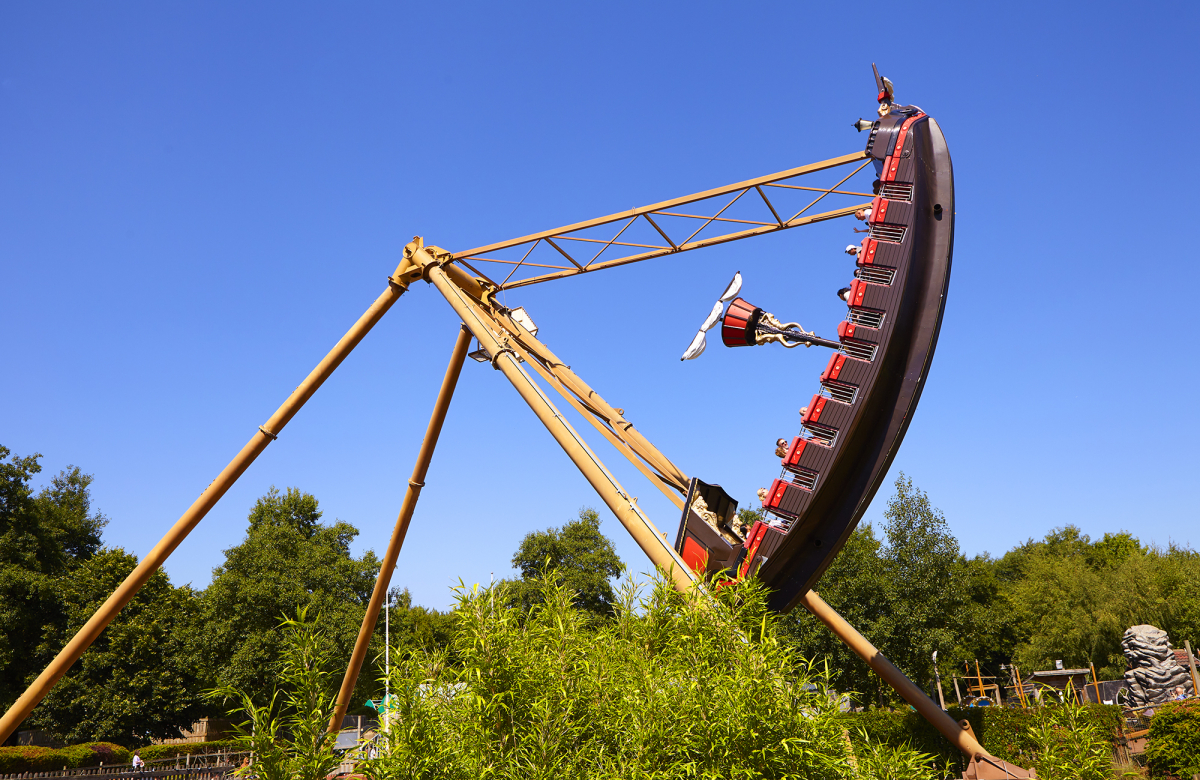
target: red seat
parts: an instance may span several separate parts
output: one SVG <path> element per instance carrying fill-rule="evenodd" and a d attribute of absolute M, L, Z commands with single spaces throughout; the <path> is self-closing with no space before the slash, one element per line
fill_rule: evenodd
<path fill-rule="evenodd" d="M 861 307 L 867 292 L 867 283 L 859 279 L 854 279 L 850 286 L 850 293 L 847 301 L 849 306 L 854 307 Z"/>
<path fill-rule="evenodd" d="M 831 357 L 827 366 L 820 376 L 820 382 L 834 381 L 837 380 L 847 360 L 847 356 L 834 353 Z"/>
<path fill-rule="evenodd" d="M 829 399 L 819 394 L 815 394 L 809 404 L 801 419 L 801 424 L 806 424 L 820 421 L 821 414 L 825 406 Z"/>
<path fill-rule="evenodd" d="M 747 535 L 744 545 L 746 549 L 746 553 L 738 572 L 739 577 L 744 577 L 748 574 L 750 567 L 765 536 L 768 528 L 767 524 L 760 521 L 756 521 Z"/>
<path fill-rule="evenodd" d="M 859 265 L 873 265 L 878 249 L 878 241 L 868 237 L 863 239 L 859 252 L 856 257 L 856 263 Z"/>
<path fill-rule="evenodd" d="M 796 436 L 789 446 L 785 455 L 782 460 L 782 464 L 785 468 L 792 469 L 798 467 L 800 460 L 803 455 L 807 443 L 806 439 Z"/>
<path fill-rule="evenodd" d="M 872 213 L 867 223 L 877 223 L 884 222 L 888 206 L 888 201 L 880 196 L 876 196 L 871 204 Z"/>

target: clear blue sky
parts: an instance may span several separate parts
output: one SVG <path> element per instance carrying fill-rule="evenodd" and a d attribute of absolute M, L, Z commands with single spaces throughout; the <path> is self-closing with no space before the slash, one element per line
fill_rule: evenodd
<path fill-rule="evenodd" d="M 932 496 L 968 554 L 995 553 L 1068 522 L 1095 536 L 1127 528 L 1145 541 L 1197 545 L 1196 468 L 1198 351 L 1189 324 L 1194 189 L 1185 183 L 1196 120 L 1195 5 L 1161 4 L 431 3 L 7 3 L 0 7 L 0 305 L 6 336 L 0 399 L 0 442 L 20 454 L 43 452 L 46 478 L 71 463 L 95 475 L 95 504 L 111 518 L 105 541 L 143 555 L 376 296 L 411 236 L 459 250 L 862 149 L 850 123 L 874 110 L 871 60 L 896 83 L 899 100 L 919 104 L 941 122 L 956 165 L 957 235 L 948 309 L 928 387 L 896 463 Z M 697 362 L 677 359 L 734 269 L 746 276 L 745 297 L 781 316 L 831 334 L 842 311 L 832 292 L 848 280 L 850 223 L 839 221 L 508 294 L 534 315 L 544 340 L 689 473 L 724 485 L 745 503 L 778 472 L 772 442 L 793 433 L 827 355 L 814 350 L 710 348 Z M 361 528 L 355 551 L 385 546 L 453 339 L 456 320 L 436 291 L 421 284 L 408 293 L 168 562 L 171 580 L 205 587 L 224 550 L 242 540 L 248 507 L 273 484 L 314 492 L 326 513 Z M 521 536 L 602 504 L 497 371 L 468 363 L 394 581 L 428 606 L 446 606 L 451 583 L 506 576 Z M 579 426 L 662 529 L 675 533 L 677 511 L 580 422 Z M 648 564 L 607 510 L 604 527 L 635 571 Z M 878 521 L 890 484 L 867 513 Z"/>

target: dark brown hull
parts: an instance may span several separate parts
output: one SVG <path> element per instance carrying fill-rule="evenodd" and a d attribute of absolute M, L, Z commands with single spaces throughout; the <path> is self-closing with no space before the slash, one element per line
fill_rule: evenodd
<path fill-rule="evenodd" d="M 780 611 L 789 611 L 804 592 L 812 588 L 858 523 L 886 475 L 916 409 L 937 342 L 948 286 L 953 245 L 954 199 L 951 159 L 940 129 L 930 117 L 891 114 L 878 123 L 867 149 L 883 166 L 883 191 L 896 197 L 876 202 L 871 229 L 881 239 L 859 257 L 860 278 L 854 286 L 848 318 L 856 327 L 839 329 L 848 357 L 838 372 L 839 387 L 827 376 L 823 383 L 834 397 L 820 403 L 820 418 L 806 420 L 807 431 L 825 438 L 809 440 L 798 463 L 787 464 L 789 479 L 812 489 L 789 489 L 775 513 L 790 520 L 789 530 L 758 570 L 758 576 L 773 590 L 772 607 Z M 911 185 L 911 202 L 902 201 L 907 189 Z"/>

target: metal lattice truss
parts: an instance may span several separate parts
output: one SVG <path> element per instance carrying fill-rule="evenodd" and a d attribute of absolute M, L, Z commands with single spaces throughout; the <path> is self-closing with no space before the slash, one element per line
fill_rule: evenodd
<path fill-rule="evenodd" d="M 559 228 L 452 254 L 453 260 L 505 290 L 609 268 L 845 216 L 867 205 L 860 198 L 874 198 L 872 192 L 842 188 L 871 162 L 864 151 L 855 153 Z M 818 178 L 795 180 L 842 166 L 854 167 L 829 186 L 813 186 Z M 856 202 L 830 210 L 816 211 L 815 207 L 844 203 L 848 195 Z"/>

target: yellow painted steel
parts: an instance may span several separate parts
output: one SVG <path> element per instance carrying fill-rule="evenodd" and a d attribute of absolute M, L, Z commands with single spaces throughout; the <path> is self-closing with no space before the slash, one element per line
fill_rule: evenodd
<path fill-rule="evenodd" d="M 328 726 L 329 734 L 337 732 L 346 713 L 382 607 L 401 548 L 424 482 L 471 340 L 471 333 L 463 325 L 459 331 L 452 353 L 403 501 L 365 614 L 356 641 L 335 705 L 335 709 Z"/>
<path fill-rule="evenodd" d="M 428 250 L 421 248 L 414 253 L 414 258 L 424 269 L 423 274 L 442 294 L 491 357 L 491 362 L 510 382 L 644 552 L 656 566 L 667 572 L 676 588 L 684 592 L 691 586 L 694 576 L 673 548 L 535 383 L 519 364 L 511 347 L 507 346 L 507 338 L 487 325 L 487 315 L 448 276 Z"/>
<path fill-rule="evenodd" d="M 8 738 L 74 663 L 166 560 L 176 548 L 271 442 L 275 440 L 284 427 L 403 293 L 415 278 L 413 264 L 406 259 L 399 265 L 385 290 L 250 440 L 109 597 L 0 719 L 0 743 Z"/>
<path fill-rule="evenodd" d="M 810 590 L 801 597 L 799 602 L 830 629 L 834 634 L 864 661 L 952 743 L 968 756 L 991 756 L 974 736 L 946 713 L 877 649 L 814 592 Z"/>
<path fill-rule="evenodd" d="M 552 374 L 585 404 L 594 408 L 611 426 L 614 432 L 635 452 L 660 473 L 669 479 L 680 492 L 687 493 L 689 478 L 625 419 L 623 414 L 606 401 L 543 343 L 538 340 L 511 317 L 502 315 L 496 317 L 498 324 L 527 348 L 531 354 L 542 362 L 548 372 Z"/>

